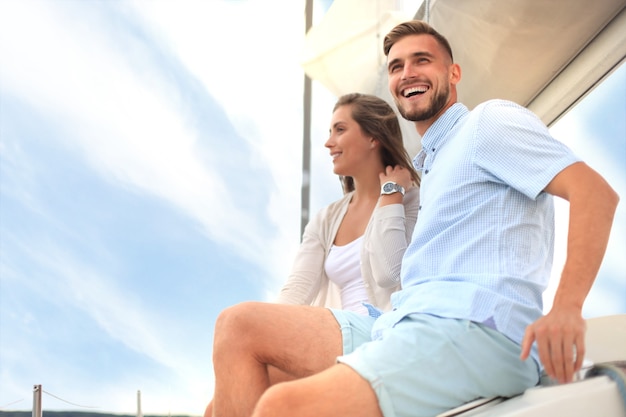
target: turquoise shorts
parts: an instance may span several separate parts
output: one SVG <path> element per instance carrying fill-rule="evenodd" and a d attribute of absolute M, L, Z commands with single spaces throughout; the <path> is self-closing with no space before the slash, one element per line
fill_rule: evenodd
<path fill-rule="evenodd" d="M 344 353 L 337 361 L 347 365 L 369 381 L 378 398 L 379 405 L 385 417 L 432 417 L 480 397 L 507 396 L 516 395 L 539 382 L 539 369 L 533 358 L 522 362 L 519 358 L 521 347 L 494 329 L 466 320 L 442 318 L 426 314 L 402 314 L 397 311 L 389 312 L 376 319 L 359 315 L 350 311 L 331 310 L 340 325 L 344 339 Z"/>
<path fill-rule="evenodd" d="M 359 346 L 366 342 L 371 341 L 371 329 L 377 319 L 371 317 L 345 310 L 330 309 L 339 323 L 342 335 L 343 347 L 343 354 L 345 355 L 354 351 Z"/>

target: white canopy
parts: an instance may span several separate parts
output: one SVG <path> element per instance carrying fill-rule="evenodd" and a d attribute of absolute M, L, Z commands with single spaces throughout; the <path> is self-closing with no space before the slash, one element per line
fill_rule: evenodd
<path fill-rule="evenodd" d="M 462 80 L 459 86 L 459 100 L 470 108 L 491 97 L 508 99 L 530 108 L 548 125 L 552 124 L 624 61 L 626 54 L 626 0 L 505 0 L 432 0 L 429 5 L 428 22 L 450 40 L 456 60 L 462 67 Z M 376 94 L 388 98 L 382 40 L 389 29 L 399 22 L 413 18 L 424 19 L 426 12 L 424 3 L 413 16 L 400 12 L 395 0 L 334 0 L 324 19 L 307 33 L 303 69 L 311 78 L 319 81 L 336 95 L 357 91 Z"/>
<path fill-rule="evenodd" d="M 337 96 L 350 92 L 363 92 L 373 93 L 373 89 L 384 74 L 380 74 L 384 68 L 385 58 L 382 48 L 382 37 L 397 24 L 413 18 L 414 13 L 404 13 L 397 10 L 397 0 L 335 0 L 320 23 L 310 29 L 306 36 L 302 62 L 305 72 L 313 79 L 317 80 Z"/>

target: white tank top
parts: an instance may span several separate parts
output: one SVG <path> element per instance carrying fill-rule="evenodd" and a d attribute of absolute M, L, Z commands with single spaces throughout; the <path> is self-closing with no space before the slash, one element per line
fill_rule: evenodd
<path fill-rule="evenodd" d="M 332 245 L 330 252 L 325 262 L 325 270 L 327 277 L 341 289 L 341 297 L 343 309 L 353 311 L 364 315 L 368 315 L 368 310 L 361 304 L 369 301 L 365 288 L 361 272 L 361 263 L 360 256 L 363 237 L 362 236 L 343 246 Z"/>

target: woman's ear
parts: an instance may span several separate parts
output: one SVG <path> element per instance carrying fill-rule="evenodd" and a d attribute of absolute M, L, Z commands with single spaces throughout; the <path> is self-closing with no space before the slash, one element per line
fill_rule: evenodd
<path fill-rule="evenodd" d="M 372 138 L 370 140 L 370 149 L 373 149 L 377 147 L 379 143 L 378 139 Z"/>

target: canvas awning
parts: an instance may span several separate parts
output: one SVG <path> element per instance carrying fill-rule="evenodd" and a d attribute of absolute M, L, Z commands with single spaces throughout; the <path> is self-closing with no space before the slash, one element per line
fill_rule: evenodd
<path fill-rule="evenodd" d="M 372 88 L 377 85 L 382 76 L 381 71 L 384 67 L 385 57 L 382 48 L 382 37 L 397 24 L 413 18 L 415 13 L 400 12 L 397 8 L 397 0 L 378 0 L 374 1 L 350 0 L 335 0 L 319 24 L 312 27 L 306 35 L 302 59 L 302 65 L 306 73 L 313 79 L 318 81 L 337 96 L 350 92 L 364 92 L 373 93 Z"/>
<path fill-rule="evenodd" d="M 508 99 L 530 108 L 549 126 L 579 101 L 624 61 L 626 54 L 626 0 L 604 0 L 593 2 L 586 0 L 553 1 L 535 0 L 432 0 L 429 4 L 428 21 L 450 41 L 456 60 L 461 66 L 463 74 L 459 89 L 459 100 L 470 107 L 490 98 Z M 424 4 L 411 16 L 398 11 L 396 0 L 371 1 L 334 0 L 324 19 L 307 34 L 302 67 L 311 78 L 319 81 L 337 96 L 354 90 L 388 97 L 384 57 L 382 53 L 382 39 L 389 29 L 399 22 L 412 18 L 424 19 L 426 12 Z"/>

